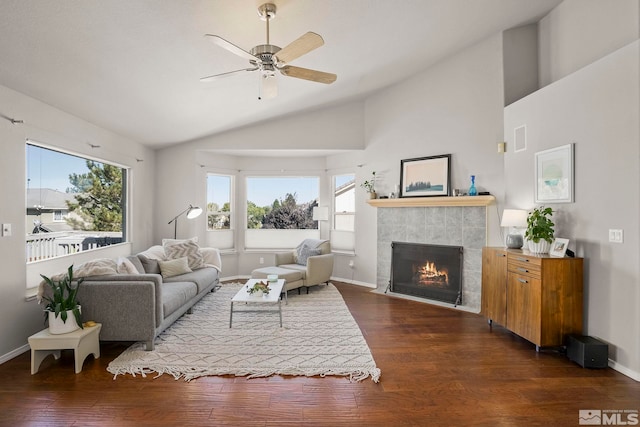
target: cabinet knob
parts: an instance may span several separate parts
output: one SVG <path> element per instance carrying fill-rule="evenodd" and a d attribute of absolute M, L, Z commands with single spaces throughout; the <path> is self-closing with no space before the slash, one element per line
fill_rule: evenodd
<path fill-rule="evenodd" d="M 518 270 L 522 272 L 528 273 L 530 271 L 524 268 L 519 267 Z"/>
<path fill-rule="evenodd" d="M 529 259 L 520 257 L 518 257 L 517 260 L 520 261 L 525 262 L 529 262 Z"/>
<path fill-rule="evenodd" d="M 528 281 L 524 279 L 518 278 L 518 280 L 520 283 L 527 284 L 528 282 Z"/>

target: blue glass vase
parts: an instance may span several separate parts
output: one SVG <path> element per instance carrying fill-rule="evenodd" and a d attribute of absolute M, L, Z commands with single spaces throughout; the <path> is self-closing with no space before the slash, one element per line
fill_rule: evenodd
<path fill-rule="evenodd" d="M 477 190 L 475 184 L 475 175 L 471 175 L 471 185 L 469 189 L 469 196 L 477 196 Z"/>

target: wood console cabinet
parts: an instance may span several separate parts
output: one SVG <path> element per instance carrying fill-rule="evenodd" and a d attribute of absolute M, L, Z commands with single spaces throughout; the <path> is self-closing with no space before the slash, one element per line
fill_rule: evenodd
<path fill-rule="evenodd" d="M 493 247 L 484 247 L 482 254 L 482 314 L 488 318 L 490 324 L 494 321 L 536 345 L 536 349 L 543 347 L 564 345 L 567 334 L 582 334 L 583 312 L 583 258 L 563 258 L 532 254 L 527 251 Z"/>

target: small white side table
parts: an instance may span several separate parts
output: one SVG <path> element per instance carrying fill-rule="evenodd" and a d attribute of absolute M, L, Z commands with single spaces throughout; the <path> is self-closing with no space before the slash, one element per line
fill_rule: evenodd
<path fill-rule="evenodd" d="M 48 355 L 52 354 L 56 360 L 60 358 L 61 350 L 66 349 L 73 349 L 75 361 L 75 373 L 81 373 L 84 360 L 89 354 L 93 354 L 96 359 L 100 357 L 99 337 L 99 333 L 101 329 L 101 324 L 97 323 L 93 326 L 88 326 L 66 334 L 50 334 L 47 328 L 29 337 L 28 341 L 31 348 L 31 375 L 37 373 L 41 363 Z"/>

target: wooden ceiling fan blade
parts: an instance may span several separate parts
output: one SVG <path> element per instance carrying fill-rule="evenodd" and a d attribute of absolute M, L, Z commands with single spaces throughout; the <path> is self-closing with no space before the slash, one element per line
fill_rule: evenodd
<path fill-rule="evenodd" d="M 337 78 L 336 74 L 292 66 L 285 66 L 279 69 L 282 74 L 286 76 L 298 78 L 307 80 L 326 84 L 330 84 L 334 82 Z"/>
<path fill-rule="evenodd" d="M 321 36 L 313 32 L 308 32 L 303 35 L 276 53 L 276 57 L 279 63 L 280 62 L 288 63 L 305 54 L 323 45 L 324 41 Z"/>
<path fill-rule="evenodd" d="M 223 48 L 227 50 L 236 55 L 246 59 L 260 63 L 261 61 L 259 58 L 228 41 L 219 36 L 210 34 L 205 34 L 205 38 L 206 37 L 218 46 Z"/>
<path fill-rule="evenodd" d="M 208 82 L 222 78 L 223 78 L 246 72 L 254 71 L 258 70 L 258 66 L 253 68 L 249 68 L 237 70 L 232 71 L 213 75 L 201 78 L 200 81 L 203 82 Z"/>

